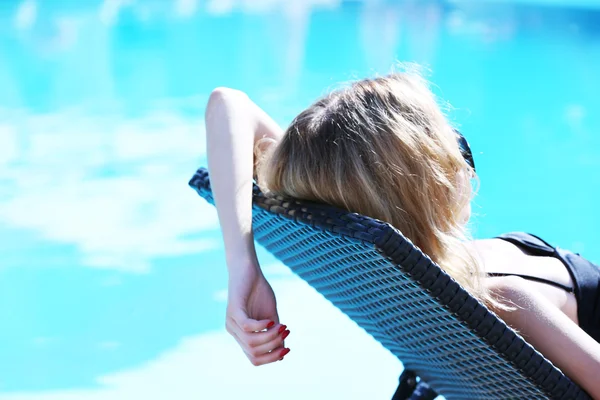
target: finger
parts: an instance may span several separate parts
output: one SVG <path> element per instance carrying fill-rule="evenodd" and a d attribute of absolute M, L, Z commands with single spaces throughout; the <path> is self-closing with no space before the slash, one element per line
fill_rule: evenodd
<path fill-rule="evenodd" d="M 278 335 L 272 340 L 268 342 L 258 346 L 254 346 L 249 348 L 248 354 L 256 357 L 261 356 L 274 350 L 278 348 L 283 348 L 284 339 L 288 336 L 290 332 L 289 330 L 285 330 L 282 334 Z"/>
<path fill-rule="evenodd" d="M 258 366 L 274 362 L 283 360 L 285 355 L 290 352 L 290 349 L 283 346 L 283 342 L 281 346 L 275 348 L 269 352 L 261 355 L 253 355 L 251 349 L 247 347 L 246 343 L 237 336 L 236 332 L 230 332 L 234 338 L 242 348 L 244 352 L 249 360 L 253 365 Z M 284 340 L 286 336 L 287 338 L 287 333 L 284 337 L 282 334 Z M 285 333 L 290 331 L 284 331 Z"/>
<path fill-rule="evenodd" d="M 247 354 L 259 355 L 254 349 L 256 348 L 277 340 L 277 338 L 282 336 L 286 331 L 286 326 L 282 325 L 276 326 L 266 331 L 248 333 L 241 330 L 238 326 L 234 325 L 232 329 L 228 329 L 229 333 L 233 335 L 237 341 Z M 261 354 L 271 350 L 278 346 L 273 346 L 261 352 Z M 288 335 L 289 331 L 288 332 L 284 337 Z"/>
<path fill-rule="evenodd" d="M 272 341 L 282 334 L 287 329 L 287 325 L 277 325 L 265 331 L 248 333 L 241 331 L 239 336 L 250 348 L 255 347 L 263 345 Z"/>
<path fill-rule="evenodd" d="M 285 348 L 281 346 L 268 353 L 264 354 L 260 356 L 254 356 L 248 355 L 250 362 L 255 366 L 259 366 L 278 361 L 284 357 L 290 350 L 289 348 Z"/>
<path fill-rule="evenodd" d="M 270 319 L 260 320 L 256 320 L 249 318 L 245 316 L 241 316 L 235 319 L 235 321 L 241 329 L 242 331 L 250 333 L 251 332 L 259 332 L 270 328 L 274 326 L 276 322 Z"/>
<path fill-rule="evenodd" d="M 231 332 L 231 334 L 234 338 L 238 344 L 242 349 L 246 356 L 249 358 L 251 357 L 250 352 L 251 348 L 241 339 L 240 338 L 237 333 L 233 332 Z"/>

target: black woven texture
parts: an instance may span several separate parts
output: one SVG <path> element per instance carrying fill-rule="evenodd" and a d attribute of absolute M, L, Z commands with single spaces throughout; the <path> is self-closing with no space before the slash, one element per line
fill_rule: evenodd
<path fill-rule="evenodd" d="M 449 399 L 589 399 L 588 395 L 487 308 L 472 296 L 397 230 L 386 223 L 325 205 L 264 195 L 255 185 L 253 196 L 253 229 L 256 240 L 345 313 L 402 361 L 405 368 L 412 370 L 440 394 Z M 213 202 L 207 170 L 200 168 L 189 183 L 206 201 Z"/>

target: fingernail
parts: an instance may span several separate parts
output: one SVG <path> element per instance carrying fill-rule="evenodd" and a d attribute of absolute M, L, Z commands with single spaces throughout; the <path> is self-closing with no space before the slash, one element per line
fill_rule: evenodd
<path fill-rule="evenodd" d="M 279 333 L 280 334 L 287 329 L 287 326 L 285 325 L 281 325 L 278 331 Z"/>
<path fill-rule="evenodd" d="M 280 353 L 280 357 L 282 358 L 290 352 L 290 349 L 288 348 L 284 348 Z"/>
<path fill-rule="evenodd" d="M 282 335 L 282 339 L 284 339 L 291 333 L 289 332 L 291 331 L 288 330 L 284 331 Z"/>
<path fill-rule="evenodd" d="M 270 328 L 274 326 L 275 324 L 275 322 L 274 321 L 270 321 L 267 326 L 267 328 Z"/>

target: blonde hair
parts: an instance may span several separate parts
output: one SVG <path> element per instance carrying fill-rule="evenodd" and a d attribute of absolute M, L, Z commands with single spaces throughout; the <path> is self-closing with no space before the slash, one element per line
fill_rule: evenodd
<path fill-rule="evenodd" d="M 467 290 L 486 303 L 494 303 L 485 289 L 481 268 L 477 260 L 466 247 L 467 232 L 464 212 L 469 206 L 473 191 L 469 181 L 474 171 L 464 160 L 459 147 L 456 134 L 439 107 L 433 94 L 417 72 L 403 72 L 381 77 L 357 81 L 318 100 L 294 119 L 282 139 L 257 166 L 257 180 L 263 190 L 286 196 L 329 204 L 388 222 L 409 238 Z"/>

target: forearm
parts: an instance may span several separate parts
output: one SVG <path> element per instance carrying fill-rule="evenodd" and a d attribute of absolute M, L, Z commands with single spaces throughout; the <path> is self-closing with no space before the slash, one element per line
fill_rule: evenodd
<path fill-rule="evenodd" d="M 206 111 L 206 129 L 208 162 L 213 193 L 223 236 L 228 267 L 230 274 L 240 273 L 242 269 L 257 266 L 252 231 L 252 184 L 254 161 L 254 141 L 263 136 L 278 138 L 281 132 L 276 124 L 245 95 L 241 92 L 229 89 L 217 89 L 211 95 Z"/>

